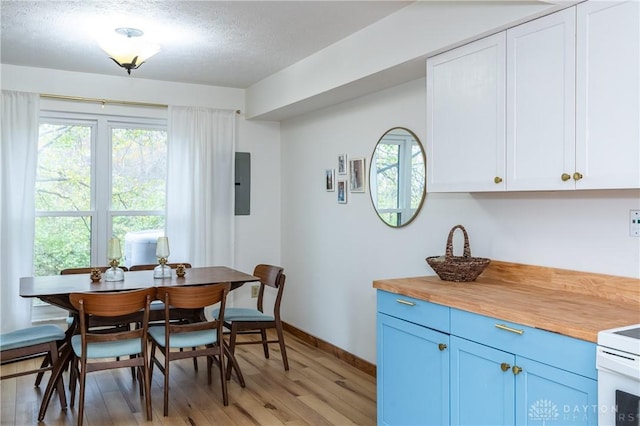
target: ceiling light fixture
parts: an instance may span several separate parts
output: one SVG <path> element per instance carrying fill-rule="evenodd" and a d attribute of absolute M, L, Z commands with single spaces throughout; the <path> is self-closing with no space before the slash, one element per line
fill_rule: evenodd
<path fill-rule="evenodd" d="M 141 37 L 144 33 L 139 29 L 123 27 L 114 31 L 119 35 L 100 42 L 100 46 L 110 57 L 117 65 L 126 69 L 128 74 L 131 75 L 131 70 L 139 68 L 147 59 L 156 54 L 159 50 L 159 46 L 144 41 Z"/>

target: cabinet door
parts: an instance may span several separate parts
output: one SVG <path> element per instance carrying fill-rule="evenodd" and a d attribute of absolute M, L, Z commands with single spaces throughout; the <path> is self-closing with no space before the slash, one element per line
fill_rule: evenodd
<path fill-rule="evenodd" d="M 463 339 L 451 335 L 450 339 L 451 345 L 451 425 L 462 425 L 466 426 L 481 425 L 513 425 L 515 420 L 514 399 L 515 401 L 514 381 L 515 377 L 511 369 L 514 363 L 515 355 Z"/>
<path fill-rule="evenodd" d="M 575 184 L 578 189 L 611 188 L 640 188 L 640 1 L 611 2 L 590 1 L 577 5 L 577 123 L 576 170 L 584 176 Z"/>
<path fill-rule="evenodd" d="M 575 189 L 574 179 L 570 178 L 575 170 L 575 8 L 569 8 L 507 30 L 507 141 L 506 145 L 507 163 L 507 190 Z"/>
<path fill-rule="evenodd" d="M 438 346 L 441 344 L 449 346 L 449 335 L 383 314 L 377 313 L 377 413 L 378 425 L 430 425 L 439 426 L 449 424 L 449 359 L 448 348 Z"/>
<path fill-rule="evenodd" d="M 495 191 L 504 190 L 505 96 L 505 34 L 502 32 L 427 59 L 427 168 L 428 176 L 427 191 L 434 192 L 478 191 Z M 496 176 L 501 182 L 494 183 Z"/>
<path fill-rule="evenodd" d="M 516 424 L 523 425 L 558 424 L 567 425 L 596 426 L 598 422 L 597 381 L 557 368 L 521 357 L 517 357 L 516 364 L 522 371 L 516 375 Z"/>

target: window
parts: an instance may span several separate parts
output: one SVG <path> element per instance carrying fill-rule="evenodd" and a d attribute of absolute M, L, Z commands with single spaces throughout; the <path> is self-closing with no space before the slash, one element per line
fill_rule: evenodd
<path fill-rule="evenodd" d="M 36 210 L 34 267 L 36 275 L 55 275 L 65 268 L 107 264 L 106 256 L 107 240 L 113 236 L 118 237 L 124 244 L 124 255 L 127 255 L 126 242 L 129 237 L 143 231 L 162 233 L 164 228 L 167 138 L 165 120 L 42 112 L 40 124 L 36 186 Z"/>

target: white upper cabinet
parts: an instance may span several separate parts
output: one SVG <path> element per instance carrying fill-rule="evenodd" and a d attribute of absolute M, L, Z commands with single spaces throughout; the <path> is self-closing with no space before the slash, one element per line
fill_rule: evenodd
<path fill-rule="evenodd" d="M 427 150 L 428 172 L 427 191 L 435 192 L 476 191 L 495 191 L 504 189 L 505 87 L 505 33 L 500 33 L 427 59 Z M 493 183 L 496 176 L 500 182 Z"/>
<path fill-rule="evenodd" d="M 456 192 L 640 188 L 640 0 L 616 1 L 594 1 L 585 2 L 427 59 L 427 192 Z"/>
<path fill-rule="evenodd" d="M 576 188 L 583 189 L 608 188 L 640 188 L 640 3 L 636 0 L 627 2 L 591 1 L 577 5 L 577 116 L 576 139 L 576 170 L 584 177 L 576 182 Z"/>
<path fill-rule="evenodd" d="M 575 8 L 570 8 L 507 30 L 507 92 L 506 182 L 507 190 L 549 189 L 553 190 L 574 189 L 575 185 L 571 176 L 575 170 Z"/>

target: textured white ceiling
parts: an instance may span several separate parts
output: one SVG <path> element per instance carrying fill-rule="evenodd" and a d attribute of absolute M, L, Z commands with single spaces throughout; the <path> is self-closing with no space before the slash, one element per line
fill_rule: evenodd
<path fill-rule="evenodd" d="M 127 0 L 41 1 L 1 0 L 0 62 L 8 64 L 114 75 L 127 75 L 125 70 L 116 66 L 99 47 L 96 38 L 111 33 L 118 27 L 134 27 L 143 30 L 146 37 L 161 45 L 161 51 L 132 73 L 132 78 L 141 78 L 244 88 L 332 44 L 411 3 L 407 1 L 169 1 Z"/>

